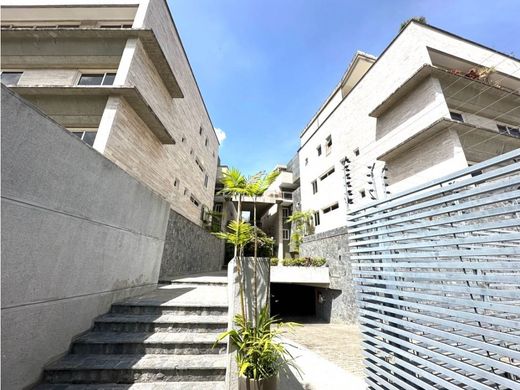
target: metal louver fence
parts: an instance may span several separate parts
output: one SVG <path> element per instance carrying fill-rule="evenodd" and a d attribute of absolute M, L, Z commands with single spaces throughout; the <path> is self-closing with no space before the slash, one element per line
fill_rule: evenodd
<path fill-rule="evenodd" d="M 386 199 L 349 212 L 349 243 L 360 316 L 367 381 L 371 389 L 520 389 L 520 161 L 520 149 L 511 152 Z"/>

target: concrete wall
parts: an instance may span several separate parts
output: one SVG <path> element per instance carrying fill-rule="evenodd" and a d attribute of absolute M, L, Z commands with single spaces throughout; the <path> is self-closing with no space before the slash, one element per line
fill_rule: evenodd
<path fill-rule="evenodd" d="M 217 238 L 203 228 L 195 224 L 173 210 L 170 210 L 168 225 L 167 229 L 160 273 L 160 280 L 166 281 L 177 275 L 183 275 L 202 272 L 217 271 L 221 269 L 224 259 L 224 241 Z"/>
<path fill-rule="evenodd" d="M 94 317 L 108 310 L 111 303 L 122 298 L 155 289 L 158 277 L 169 210 L 167 202 L 67 131 L 28 105 L 2 85 L 2 136 L 1 141 L 2 183 L 2 372 L 2 389 L 21 389 L 38 380 L 43 366 L 66 352 L 73 337 L 89 329 Z"/>
<path fill-rule="evenodd" d="M 320 293 L 325 300 L 321 303 L 317 302 L 316 313 L 318 317 L 333 323 L 344 323 L 351 324 L 357 322 L 358 309 L 355 300 L 354 284 L 352 278 L 352 273 L 350 257 L 348 249 L 348 240 L 346 228 L 339 228 L 305 237 L 301 247 L 300 256 L 321 257 L 326 258 L 330 274 L 330 289 L 317 288 L 318 293 Z"/>

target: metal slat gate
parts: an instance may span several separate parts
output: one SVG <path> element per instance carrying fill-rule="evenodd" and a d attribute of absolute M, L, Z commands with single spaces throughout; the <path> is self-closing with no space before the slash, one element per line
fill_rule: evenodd
<path fill-rule="evenodd" d="M 371 389 L 520 389 L 520 161 L 520 149 L 508 153 L 382 201 L 378 201 L 349 212 L 349 241 L 360 316 L 367 381 Z"/>

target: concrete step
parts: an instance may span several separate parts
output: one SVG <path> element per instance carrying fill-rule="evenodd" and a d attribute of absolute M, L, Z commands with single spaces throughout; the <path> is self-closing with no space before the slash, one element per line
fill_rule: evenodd
<path fill-rule="evenodd" d="M 227 305 L 207 304 L 177 304 L 173 305 L 167 304 L 158 304 L 143 302 L 123 302 L 125 303 L 112 304 L 111 313 L 116 314 L 134 314 L 157 315 L 201 315 L 205 316 L 210 315 L 227 315 L 228 309 Z"/>
<path fill-rule="evenodd" d="M 167 332 L 147 333 L 137 333 L 91 332 L 75 340 L 70 353 L 77 354 L 167 354 L 185 355 L 208 354 L 226 354 L 226 341 L 220 341 L 213 349 L 213 346 L 218 337 L 218 333 L 171 333 Z"/>
<path fill-rule="evenodd" d="M 209 273 L 197 274 L 185 276 L 180 276 L 169 278 L 168 277 L 162 278 L 161 282 L 168 283 L 174 285 L 197 286 L 227 286 L 228 281 L 227 278 L 227 273 L 223 272 L 213 272 Z"/>
<path fill-rule="evenodd" d="M 57 362 L 47 367 L 44 374 L 46 383 L 55 384 L 61 383 L 84 384 L 107 383 L 115 383 L 119 384 L 141 382 L 188 382 L 211 381 L 221 381 L 225 380 L 226 362 L 226 355 L 211 354 L 209 355 L 68 355 Z"/>
<path fill-rule="evenodd" d="M 107 314 L 97 318 L 94 324 L 93 331 L 110 332 L 201 332 L 219 333 L 226 330 L 228 318 L 223 315 L 192 316 L 160 315 L 135 315 L 113 314 Z"/>
<path fill-rule="evenodd" d="M 225 382 L 221 381 L 207 381 L 205 382 L 157 382 L 145 383 L 123 384 L 117 384 L 111 383 L 90 385 L 92 384 L 45 384 L 37 386 L 34 390 L 225 390 Z"/>

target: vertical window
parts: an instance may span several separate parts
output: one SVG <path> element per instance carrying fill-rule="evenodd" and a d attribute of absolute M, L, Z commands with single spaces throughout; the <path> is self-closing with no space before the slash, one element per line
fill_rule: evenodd
<path fill-rule="evenodd" d="M 284 220 L 288 218 L 289 218 L 289 208 L 282 208 L 282 216 Z"/>
<path fill-rule="evenodd" d="M 355 150 L 353 151 L 355 156 L 359 156 L 360 152 L 359 153 L 359 148 L 355 148 L 357 149 L 353 149 Z"/>
<path fill-rule="evenodd" d="M 305 158 L 305 166 L 307 166 L 309 161 L 309 159 L 307 158 Z"/>
<path fill-rule="evenodd" d="M 24 72 L 2 72 L 1 75 L 1 83 L 8 86 L 13 86 L 17 85 L 23 73 Z"/>
<path fill-rule="evenodd" d="M 366 196 L 366 192 L 365 190 L 361 190 L 359 191 L 361 198 L 365 198 Z"/>
<path fill-rule="evenodd" d="M 320 225 L 320 215 L 319 211 L 315 211 L 317 212 L 314 212 L 314 225 L 316 226 Z"/>
<path fill-rule="evenodd" d="M 209 178 L 207 174 L 206 173 L 204 181 L 204 185 L 207 189 L 208 185 L 208 182 Z"/>
<path fill-rule="evenodd" d="M 174 184 L 174 187 L 178 187 L 179 183 L 179 181 L 176 177 L 174 180 L 173 186 Z"/>
<path fill-rule="evenodd" d="M 205 143 L 206 148 L 208 145 L 208 139 L 206 136 Z"/>
<path fill-rule="evenodd" d="M 199 135 L 202 135 L 203 130 L 202 125 L 199 129 Z"/>
<path fill-rule="evenodd" d="M 332 139 L 330 134 L 326 139 L 326 152 L 328 155 L 331 151 L 332 145 Z"/>
<path fill-rule="evenodd" d="M 316 194 L 318 191 L 318 185 L 317 180 L 315 180 L 311 183 L 312 185 L 313 194 Z"/>
<path fill-rule="evenodd" d="M 290 236 L 289 229 L 284 229 L 282 230 L 283 240 L 285 240 L 286 241 L 290 239 Z"/>
<path fill-rule="evenodd" d="M 317 152 L 317 155 L 320 156 L 321 156 L 322 152 L 322 150 L 321 145 L 316 148 Z"/>
<path fill-rule="evenodd" d="M 216 203 L 214 206 L 214 211 L 217 213 L 222 213 L 223 208 L 223 204 L 221 203 Z"/>
<path fill-rule="evenodd" d="M 189 188 L 185 187 L 183 194 L 186 195 L 188 194 L 188 189 Z"/>

